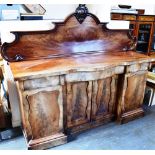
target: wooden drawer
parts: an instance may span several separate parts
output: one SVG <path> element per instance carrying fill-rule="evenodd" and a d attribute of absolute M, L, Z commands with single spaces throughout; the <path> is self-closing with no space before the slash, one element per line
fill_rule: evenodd
<path fill-rule="evenodd" d="M 111 19 L 114 20 L 122 20 L 123 19 L 123 15 L 121 14 L 111 14 Z"/>
<path fill-rule="evenodd" d="M 154 17 L 152 16 L 139 16 L 139 19 L 137 20 L 144 21 L 154 21 Z"/>
<path fill-rule="evenodd" d="M 71 73 L 66 75 L 65 77 L 65 81 L 68 82 L 72 82 L 85 81 L 89 81 L 102 79 L 113 76 L 113 75 L 118 74 L 122 74 L 124 71 L 124 66 L 118 66 L 116 67 L 110 68 L 103 71 L 89 72 L 85 72 Z"/>
<path fill-rule="evenodd" d="M 24 81 L 23 86 L 24 86 L 24 90 L 28 90 L 42 88 L 53 86 L 56 86 L 60 84 L 60 80 L 59 76 L 54 76 L 52 77 L 46 77 L 34 79 L 32 79 Z"/>
<path fill-rule="evenodd" d="M 136 16 L 132 15 L 124 15 L 123 18 L 123 20 L 136 20 Z"/>
<path fill-rule="evenodd" d="M 131 72 L 132 74 L 132 72 L 143 71 L 147 70 L 149 66 L 149 63 L 144 63 L 140 64 L 135 64 L 128 66 L 127 67 L 127 72 Z"/>

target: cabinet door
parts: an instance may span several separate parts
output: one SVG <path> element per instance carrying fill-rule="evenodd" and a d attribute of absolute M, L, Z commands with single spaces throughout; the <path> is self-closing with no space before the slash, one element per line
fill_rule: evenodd
<path fill-rule="evenodd" d="M 92 102 L 92 120 L 104 119 L 104 116 L 111 115 L 111 116 L 114 115 L 115 111 L 116 94 L 117 90 L 117 80 L 118 76 L 115 75 L 115 76 L 104 78 L 106 79 L 97 80 L 93 81 L 93 85 Z"/>
<path fill-rule="evenodd" d="M 118 112 L 118 120 L 123 123 L 141 116 L 144 114 L 142 107 L 143 97 L 144 99 L 144 94 L 146 83 L 146 78 L 147 72 L 145 71 L 138 71 L 140 72 L 133 73 L 129 73 L 125 75 L 124 79 L 124 83 L 122 91 L 122 93 L 121 97 L 119 101 Z"/>
<path fill-rule="evenodd" d="M 63 114 L 62 95 L 62 90 L 61 86 L 58 86 L 50 88 L 50 87 L 39 89 L 27 91 L 26 90 L 23 94 L 23 101 L 22 110 L 24 114 L 23 119 L 24 126 L 28 140 L 29 142 L 31 139 L 31 143 L 33 143 L 32 140 L 45 138 L 50 136 L 55 135 L 59 136 L 60 135 L 58 134 L 63 132 Z"/>
<path fill-rule="evenodd" d="M 90 121 L 91 105 L 91 101 L 92 85 L 92 81 L 86 81 L 82 82 L 77 82 L 67 83 L 67 127 L 69 127 L 69 128 L 74 126 L 81 125 L 82 124 Z"/>
<path fill-rule="evenodd" d="M 136 32 L 137 26 L 135 21 L 130 21 L 130 23 L 129 28 L 133 36 L 136 36 Z"/>
<path fill-rule="evenodd" d="M 152 53 L 150 54 L 154 54 L 155 52 L 155 23 L 153 26 L 153 32 L 151 38 L 151 45 L 149 51 Z"/>
<path fill-rule="evenodd" d="M 150 36 L 152 32 L 153 28 L 153 22 L 138 22 L 138 26 L 137 37 L 137 44 L 136 51 L 142 53 L 148 54 L 150 46 L 151 41 L 151 37 Z"/>

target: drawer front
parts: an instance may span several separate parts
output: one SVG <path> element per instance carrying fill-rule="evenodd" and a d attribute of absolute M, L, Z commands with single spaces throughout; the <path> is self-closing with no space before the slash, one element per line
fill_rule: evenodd
<path fill-rule="evenodd" d="M 124 15 L 123 18 L 125 20 L 136 20 L 136 16 L 132 15 Z"/>
<path fill-rule="evenodd" d="M 115 67 L 112 68 L 108 69 L 107 69 L 103 71 L 90 72 L 86 72 L 72 73 L 66 75 L 65 77 L 65 81 L 68 82 L 73 82 L 84 81 L 88 81 L 97 80 L 105 78 L 112 76 L 116 74 L 120 74 L 124 72 L 124 66 L 119 66 Z"/>
<path fill-rule="evenodd" d="M 34 79 L 27 80 L 23 82 L 24 88 L 24 90 L 29 90 L 34 89 L 43 88 L 51 86 L 56 86 L 60 84 L 60 80 L 59 76 L 54 76 L 52 77 L 46 77 Z"/>
<path fill-rule="evenodd" d="M 142 21 L 154 21 L 154 17 L 150 16 L 139 16 L 139 20 Z"/>
<path fill-rule="evenodd" d="M 123 18 L 122 14 L 111 14 L 111 19 L 114 20 L 122 20 Z"/>
<path fill-rule="evenodd" d="M 128 66 L 127 67 L 127 72 L 132 72 L 130 73 L 134 72 L 141 71 L 146 71 L 148 69 L 149 65 L 149 63 L 142 63 L 140 64 L 135 64 Z"/>

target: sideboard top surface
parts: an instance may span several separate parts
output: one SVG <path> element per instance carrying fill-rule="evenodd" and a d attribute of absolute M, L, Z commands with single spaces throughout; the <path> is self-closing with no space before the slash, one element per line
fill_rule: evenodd
<path fill-rule="evenodd" d="M 111 67 L 122 65 L 129 65 L 139 63 L 155 61 L 155 58 L 151 57 L 131 51 L 127 51 L 129 52 L 118 52 L 98 53 L 95 55 L 87 55 L 67 57 L 48 59 L 42 60 L 14 62 L 10 63 L 10 66 L 15 79 L 17 80 L 24 79 L 29 79 L 38 78 L 44 76 L 68 74 L 69 73 L 81 71 L 95 71 L 107 69 Z"/>

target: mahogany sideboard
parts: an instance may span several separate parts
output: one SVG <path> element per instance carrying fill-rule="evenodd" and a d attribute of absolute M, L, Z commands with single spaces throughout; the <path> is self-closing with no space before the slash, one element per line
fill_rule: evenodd
<path fill-rule="evenodd" d="M 49 31 L 33 32 L 13 32 L 17 39 L 12 43 L 4 43 L 1 52 L 3 58 L 8 61 L 17 85 L 20 101 L 20 108 L 22 120 L 22 125 L 27 144 L 29 149 L 44 149 L 66 143 L 72 139 L 76 134 L 84 130 L 92 128 L 115 120 L 120 123 L 124 123 L 140 117 L 144 115 L 142 104 L 146 82 L 146 75 L 150 62 L 155 60 L 154 58 L 134 52 L 136 43 L 134 37 L 130 34 L 128 30 L 110 30 L 106 28 L 106 23 L 101 23 L 95 15 L 89 13 L 85 5 L 79 5 L 75 13 L 71 14 L 63 23 L 55 23 L 55 28 Z"/>

